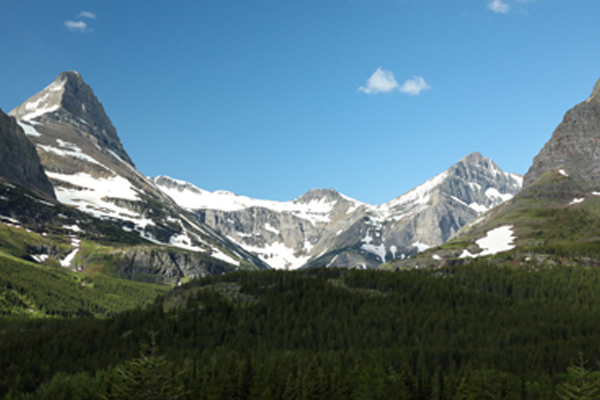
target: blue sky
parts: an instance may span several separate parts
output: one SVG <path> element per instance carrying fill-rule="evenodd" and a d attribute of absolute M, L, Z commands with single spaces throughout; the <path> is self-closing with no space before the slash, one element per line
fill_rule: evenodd
<path fill-rule="evenodd" d="M 140 1 L 4 1 L 0 6 L 0 106 L 6 113 L 53 81 L 62 70 L 78 70 L 100 99 L 138 169 L 147 176 L 166 175 L 189 181 L 206 190 L 222 189 L 261 199 L 290 200 L 313 188 L 331 188 L 370 204 L 385 203 L 439 173 L 475 150 L 492 159 L 504 170 L 524 174 L 567 110 L 588 96 L 600 74 L 600 2 L 596 0 L 214 0 L 154 2 Z"/>

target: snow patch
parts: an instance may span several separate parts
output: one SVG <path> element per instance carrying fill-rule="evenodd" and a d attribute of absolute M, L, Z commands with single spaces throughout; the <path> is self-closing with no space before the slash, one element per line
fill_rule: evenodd
<path fill-rule="evenodd" d="M 481 214 L 488 211 L 489 209 L 489 208 L 483 205 L 481 205 L 477 203 L 472 203 L 467 206 L 477 212 L 479 214 Z"/>
<path fill-rule="evenodd" d="M 41 263 L 45 262 L 49 257 L 47 254 L 40 254 L 36 255 L 31 255 L 31 256 L 36 262 Z"/>
<path fill-rule="evenodd" d="M 274 269 L 286 269 L 293 270 L 301 267 L 309 261 L 311 255 L 301 256 L 295 255 L 295 250 L 284 245 L 284 243 L 279 242 L 275 242 L 271 244 L 263 247 L 246 245 L 247 244 L 240 244 L 244 249 L 257 255 Z"/>
<path fill-rule="evenodd" d="M 66 258 L 61 261 L 60 262 L 61 266 L 66 267 L 71 267 L 72 262 L 78 252 L 80 248 L 80 246 L 81 240 L 74 237 L 72 237 L 71 240 L 71 246 L 76 248 L 73 251 L 67 255 Z"/>
<path fill-rule="evenodd" d="M 70 231 L 76 232 L 80 232 L 82 231 L 80 227 L 76 225 L 75 225 L 68 226 L 66 225 L 61 226 L 65 229 L 72 230 Z"/>
<path fill-rule="evenodd" d="M 503 194 L 499 192 L 496 188 L 489 188 L 485 191 L 485 195 L 493 201 L 498 201 L 503 202 L 509 200 L 513 198 L 513 194 Z"/>
<path fill-rule="evenodd" d="M 217 248 L 213 248 L 213 253 L 210 254 L 210 256 L 221 260 L 233 265 L 238 266 L 240 265 L 240 262 L 234 259 Z"/>
<path fill-rule="evenodd" d="M 582 203 L 585 199 L 586 198 L 574 198 L 569 204 L 569 206 L 576 204 Z"/>
<path fill-rule="evenodd" d="M 459 257 L 460 259 L 469 258 L 474 258 L 475 256 L 466 249 L 465 248 Z"/>
<path fill-rule="evenodd" d="M 476 241 L 476 243 L 483 251 L 477 255 L 479 256 L 493 255 L 502 252 L 512 250 L 515 246 L 514 241 L 516 238 L 513 233 L 513 225 L 509 226 L 502 226 L 494 229 L 487 232 L 485 237 Z"/>
<path fill-rule="evenodd" d="M 381 259 L 382 262 L 386 262 L 386 251 L 385 246 L 383 243 L 377 246 L 369 243 L 365 243 L 361 245 L 361 249 L 366 251 L 377 256 Z"/>
<path fill-rule="evenodd" d="M 265 225 L 265 230 L 266 230 L 275 234 L 276 235 L 280 235 L 280 231 L 276 229 L 276 228 L 272 226 L 267 222 Z"/>
<path fill-rule="evenodd" d="M 107 170 L 111 170 L 102 164 L 92 157 L 82 152 L 80 148 L 74 144 L 57 139 L 58 145 L 63 148 L 57 148 L 52 146 L 46 145 L 37 145 L 37 149 L 38 148 L 46 152 L 51 152 L 58 155 L 63 157 L 68 156 L 78 158 L 101 166 Z"/>
<path fill-rule="evenodd" d="M 428 245 L 419 241 L 416 242 L 412 243 L 412 246 L 417 248 L 418 252 L 422 252 L 432 247 Z"/>
<path fill-rule="evenodd" d="M 336 260 L 338 257 L 337 253 L 326 266 L 326 268 L 330 268 Z"/>
<path fill-rule="evenodd" d="M 17 121 L 18 124 L 22 129 L 26 135 L 36 137 L 40 137 L 41 135 L 34 127 L 30 125 L 32 123 L 27 124 L 21 121 Z"/>

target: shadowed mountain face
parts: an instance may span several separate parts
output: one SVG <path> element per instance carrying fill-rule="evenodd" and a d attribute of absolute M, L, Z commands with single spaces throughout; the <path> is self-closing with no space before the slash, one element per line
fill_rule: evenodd
<path fill-rule="evenodd" d="M 51 199 L 56 199 L 54 190 L 44 171 L 34 145 L 29 140 L 15 119 L 8 116 L 0 109 L 0 177 L 12 182 L 17 183 L 41 194 L 45 197 Z"/>
<path fill-rule="evenodd" d="M 490 160 L 477 153 L 473 153 L 439 175 L 392 201 L 376 206 L 359 202 L 330 189 L 315 189 L 288 203 L 253 199 L 227 192 L 207 192 L 188 183 L 165 177 L 157 177 L 154 182 L 179 204 L 193 212 L 208 225 L 235 241 L 247 250 L 255 253 L 274 268 L 289 269 L 327 265 L 341 267 L 372 268 L 386 261 L 403 258 L 446 241 L 463 226 L 485 211 L 510 198 L 520 190 L 522 178 L 517 175 L 503 172 Z"/>
<path fill-rule="evenodd" d="M 155 184 L 136 169 L 121 143 L 116 131 L 90 86 L 86 84 L 77 72 L 62 72 L 54 82 L 11 112 L 16 118 L 30 140 L 34 143 L 45 171 L 53 184 L 59 201 L 97 218 L 111 222 L 126 232 L 134 232 L 152 244 L 170 246 L 216 258 L 240 268 L 268 268 L 262 261 L 207 226 L 182 209 L 157 188 Z M 147 256 L 157 267 L 161 264 L 160 257 Z M 185 275 L 193 275 L 193 268 L 189 268 Z M 188 261 L 174 264 L 188 265 Z M 138 253 L 136 260 L 142 260 Z"/>

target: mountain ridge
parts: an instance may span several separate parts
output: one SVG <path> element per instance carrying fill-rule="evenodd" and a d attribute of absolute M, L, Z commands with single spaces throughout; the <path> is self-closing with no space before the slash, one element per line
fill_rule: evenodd
<path fill-rule="evenodd" d="M 262 258 L 276 268 L 282 269 L 324 265 L 350 267 L 374 267 L 389 258 L 403 257 L 441 243 L 482 212 L 511 197 L 520 190 L 522 179 L 519 175 L 502 172 L 496 164 L 476 152 L 468 155 L 442 173 L 391 201 L 375 206 L 352 199 L 332 189 L 313 189 L 295 199 L 285 202 L 259 200 L 222 191 L 209 192 L 187 182 L 163 176 L 154 178 L 154 182 L 177 203 L 195 213 L 206 223 Z M 443 184 L 445 189 L 440 193 L 439 187 Z"/>

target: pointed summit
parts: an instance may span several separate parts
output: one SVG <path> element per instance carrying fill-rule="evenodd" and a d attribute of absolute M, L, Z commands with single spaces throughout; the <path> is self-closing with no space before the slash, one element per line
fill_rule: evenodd
<path fill-rule="evenodd" d="M 34 120 L 38 122 L 56 122 L 75 126 L 78 130 L 92 135 L 100 146 L 105 147 L 115 153 L 122 159 L 132 165 L 134 164 L 124 149 L 115 129 L 105 111 L 102 105 L 94 94 L 92 88 L 86 83 L 77 71 L 64 71 L 52 83 L 40 92 L 31 97 L 18 107 L 12 110 L 9 114 L 19 120 Z"/>
<path fill-rule="evenodd" d="M 562 171 L 585 188 L 596 190 L 600 189 L 600 80 L 595 85 L 589 98 L 566 112 L 562 121 L 555 130 L 549 140 L 534 159 L 533 163 L 526 175 L 524 181 L 524 187 L 528 186 L 551 170 L 555 172 Z"/>

